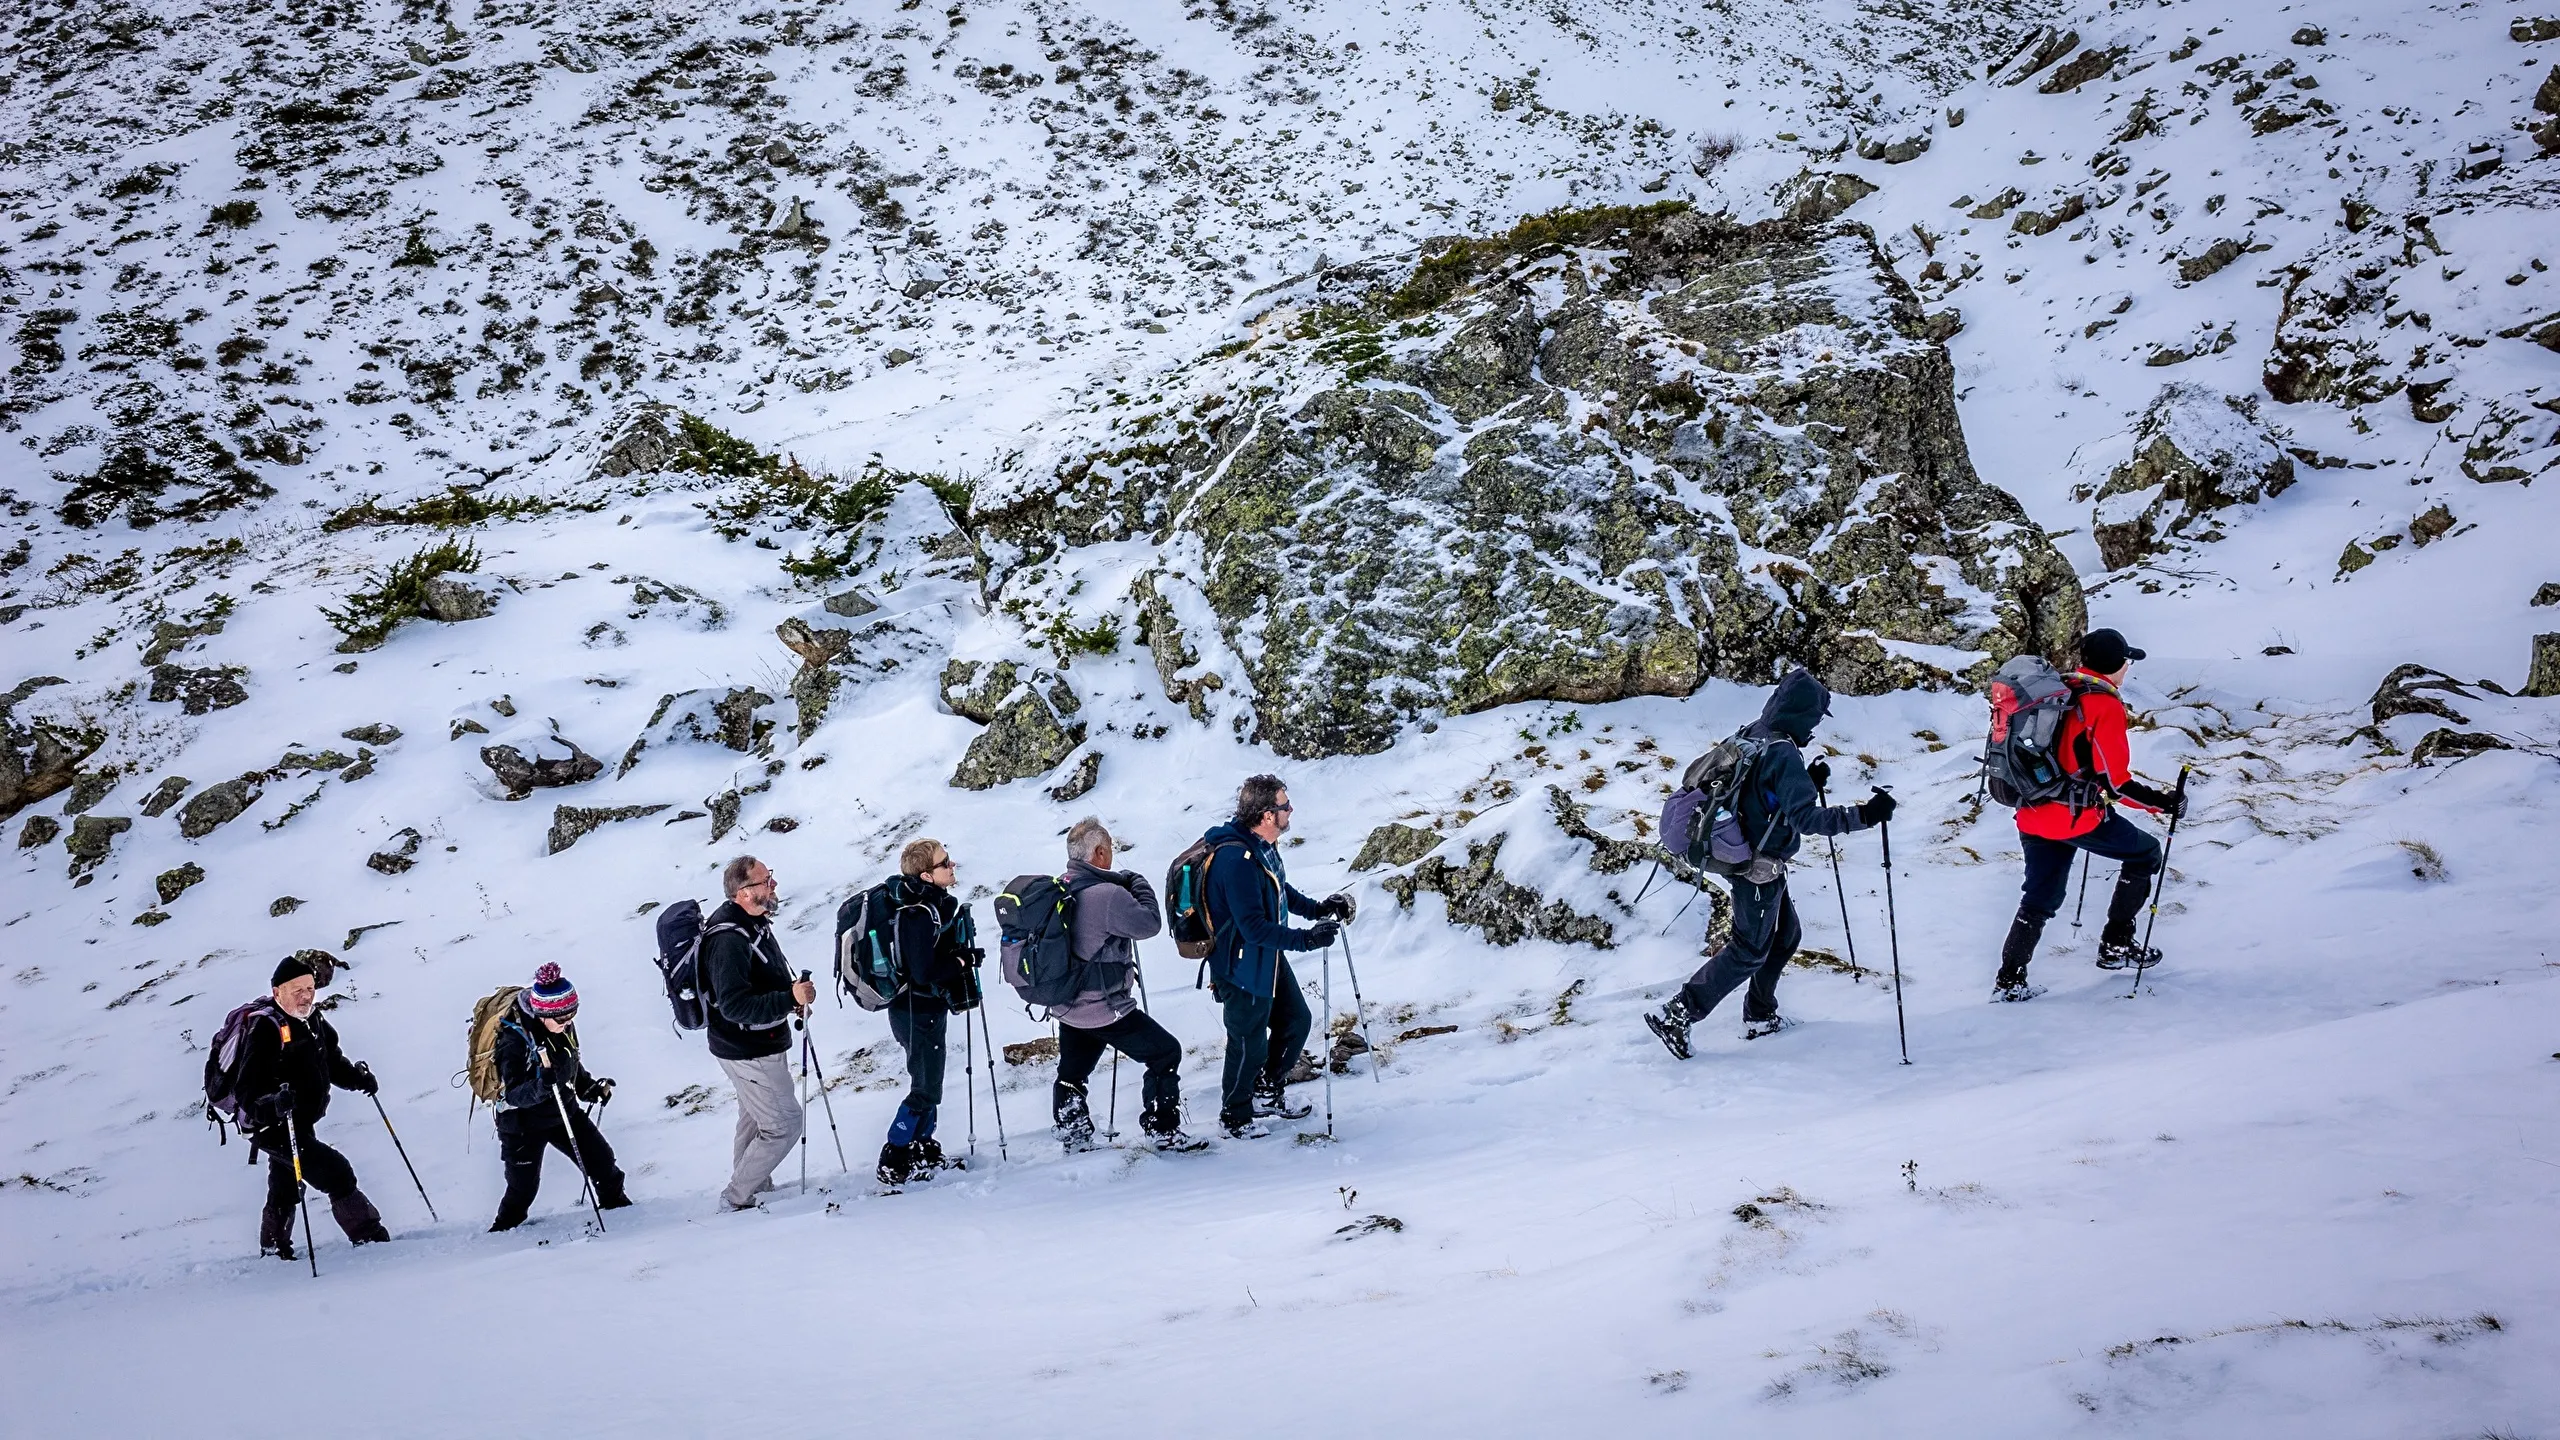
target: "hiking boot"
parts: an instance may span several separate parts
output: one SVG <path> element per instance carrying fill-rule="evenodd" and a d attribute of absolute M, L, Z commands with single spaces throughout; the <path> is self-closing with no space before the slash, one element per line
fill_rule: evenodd
<path fill-rule="evenodd" d="M 1220 1123 L 1222 1132 L 1228 1139 L 1245 1140 L 1263 1138 L 1271 1133 L 1270 1129 L 1257 1119 L 1247 1118 L 1241 1120 L 1222 1116 Z"/>
<path fill-rule="evenodd" d="M 905 1184 L 914 1176 L 920 1149 L 914 1145 L 883 1144 L 876 1168 L 876 1178 L 882 1185 L 893 1187 Z"/>
<path fill-rule="evenodd" d="M 2102 939 L 2096 964 L 2099 968 L 2109 970 L 2137 969 L 2146 970 L 2160 963 L 2162 955 L 2158 949 L 2144 947 L 2131 940 L 2112 941 Z"/>
<path fill-rule="evenodd" d="M 1190 1136 L 1182 1130 L 1179 1104 L 1149 1106 L 1140 1113 L 1140 1125 L 1153 1147 L 1162 1152 L 1183 1153 L 1206 1149 L 1210 1143 L 1206 1138 Z"/>
<path fill-rule="evenodd" d="M 608 1193 L 600 1188 L 597 1194 L 597 1207 L 601 1210 L 615 1210 L 629 1207 L 634 1203 L 622 1188 L 617 1187 Z"/>
<path fill-rule="evenodd" d="M 378 1211 L 360 1190 L 351 1190 L 346 1193 L 332 1198 L 330 1203 L 333 1216 L 352 1244 L 381 1243 L 390 1241 L 392 1237 L 383 1224 Z"/>
<path fill-rule="evenodd" d="M 2047 987 L 2029 983 L 2022 975 L 2014 979 L 2004 980 L 1996 984 L 1991 998 L 1994 1002 L 2013 1003 L 2028 1001 L 2047 993 Z"/>
<path fill-rule="evenodd" d="M 916 1157 L 915 1170 L 918 1178 L 929 1179 L 933 1173 L 943 1170 L 966 1171 L 966 1158 L 946 1155 L 937 1138 L 925 1137 L 914 1142 Z"/>
<path fill-rule="evenodd" d="M 1256 1086 L 1253 1098 L 1253 1114 L 1259 1118 L 1276 1118 L 1295 1121 L 1306 1118 L 1314 1112 L 1311 1105 L 1292 1102 L 1287 1096 L 1283 1086 L 1266 1081 Z"/>
<path fill-rule="evenodd" d="M 1686 1060 L 1691 1057 L 1690 1032 L 1692 1021 L 1684 996 L 1676 995 L 1660 1011 L 1645 1013 L 1645 1023 L 1675 1059 Z"/>
<path fill-rule="evenodd" d="M 1062 1146 L 1069 1153 L 1081 1153 L 1094 1149 L 1096 1132 L 1091 1115 L 1087 1094 L 1083 1087 L 1059 1082 L 1053 1084 L 1053 1125 Z"/>
<path fill-rule="evenodd" d="M 1747 1019 L 1743 1036 L 1746 1041 L 1770 1036 L 1789 1029 L 1797 1028 L 1801 1023 L 1782 1016 L 1774 1016 L 1760 1020 Z"/>
<path fill-rule="evenodd" d="M 293 1246 L 292 1231 L 294 1216 L 294 1207 L 288 1206 L 281 1209 L 269 1208 L 262 1211 L 260 1234 L 261 1255 L 276 1255 L 287 1262 L 298 1258 Z"/>

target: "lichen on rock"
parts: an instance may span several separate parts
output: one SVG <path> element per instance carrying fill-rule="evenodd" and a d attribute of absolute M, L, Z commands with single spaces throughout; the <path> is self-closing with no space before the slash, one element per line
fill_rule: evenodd
<path fill-rule="evenodd" d="M 1439 832 L 1398 822 L 1390 822 L 1373 828 L 1351 862 L 1350 869 L 1357 873 L 1381 867 L 1400 867 L 1423 857 L 1442 844 L 1444 838 Z"/>
<path fill-rule="evenodd" d="M 1408 909 L 1418 893 L 1439 893 L 1446 898 L 1450 922 L 1480 929 L 1488 943 L 1505 948 L 1532 937 L 1563 943 L 1586 943 L 1605 950 L 1614 946 L 1614 926 L 1602 918 L 1580 914 L 1561 900 L 1549 901 L 1536 889 L 1513 882 L 1498 869 L 1498 859 L 1508 834 L 1496 834 L 1488 839 L 1468 842 L 1466 864 L 1461 867 L 1434 855 L 1408 874 L 1387 876 L 1381 883 Z"/>
<path fill-rule="evenodd" d="M 2172 538 L 2219 539 L 2218 512 L 2276 497 L 2295 482 L 2295 464 L 2256 415 L 2254 398 L 2236 399 L 2202 385 L 2174 381 L 2162 387 L 2133 430 L 2130 457 L 2115 465 L 2096 492 L 2091 534 L 2108 569 L 2120 569 L 2161 551 Z"/>
<path fill-rule="evenodd" d="M 940 681 L 944 702 L 953 712 L 986 726 L 971 742 L 951 780 L 955 787 L 978 790 L 1049 772 L 1066 759 L 1085 738 L 1086 724 L 1076 717 L 1083 705 L 1069 681 L 1051 671 L 1010 660 L 987 662 L 954 659 L 946 667 Z"/>

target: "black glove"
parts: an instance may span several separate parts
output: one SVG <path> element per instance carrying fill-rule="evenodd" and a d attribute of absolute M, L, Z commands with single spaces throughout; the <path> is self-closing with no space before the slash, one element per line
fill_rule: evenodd
<path fill-rule="evenodd" d="M 378 1080 L 364 1063 L 360 1062 L 355 1065 L 356 1078 L 347 1088 L 369 1097 L 377 1095 L 379 1087 Z"/>
<path fill-rule="evenodd" d="M 1355 917 L 1356 901 L 1348 892 L 1337 892 L 1321 903 L 1320 913 L 1331 919 L 1347 923 Z"/>
<path fill-rule="evenodd" d="M 2129 780 L 2117 790 L 2121 796 L 2137 803 L 2157 810 L 2173 819 L 2181 817 L 2186 806 L 2186 799 L 2182 793 L 2175 791 L 2162 791 L 2139 780 Z"/>
<path fill-rule="evenodd" d="M 1337 938 L 1341 928 L 1339 922 L 1330 919 L 1320 921 L 1309 928 L 1306 933 L 1309 938 L 1308 948 L 1319 949 L 1331 946 Z"/>
<path fill-rule="evenodd" d="M 1855 808 L 1863 826 L 1871 828 L 1890 820 L 1897 807 L 1897 802 L 1890 793 L 1878 787 L 1867 800 Z"/>
<path fill-rule="evenodd" d="M 974 968 L 982 965 L 986 957 L 984 949 L 980 947 L 971 946 L 964 951 L 968 964 Z"/>
<path fill-rule="evenodd" d="M 579 1099 L 584 1102 L 599 1104 L 609 1103 L 613 1093 L 614 1081 L 609 1078 L 587 1077 L 579 1088 Z"/>
<path fill-rule="evenodd" d="M 288 1083 L 280 1084 L 255 1107 L 253 1117 L 262 1128 L 283 1124 L 289 1121 L 294 1113 L 292 1087 Z"/>
<path fill-rule="evenodd" d="M 1813 786 L 1819 792 L 1827 791 L 1827 784 L 1831 774 L 1831 767 L 1827 759 L 1815 759 L 1808 767 L 1808 775 Z"/>

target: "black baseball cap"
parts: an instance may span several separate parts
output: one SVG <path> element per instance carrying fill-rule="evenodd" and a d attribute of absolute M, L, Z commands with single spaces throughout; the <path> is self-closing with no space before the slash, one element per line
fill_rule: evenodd
<path fill-rule="evenodd" d="M 2108 674 L 2122 668 L 2127 661 L 2145 659 L 2146 652 L 2130 645 L 2122 634 L 2110 627 L 2089 632 L 2082 640 L 2079 648 L 2083 668 L 2093 673 Z"/>

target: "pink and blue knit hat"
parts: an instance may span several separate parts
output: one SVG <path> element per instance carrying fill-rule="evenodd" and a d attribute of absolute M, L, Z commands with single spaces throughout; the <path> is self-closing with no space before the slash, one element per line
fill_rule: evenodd
<path fill-rule="evenodd" d="M 578 997 L 574 987 L 564 976 L 557 964 L 545 963 L 535 973 L 533 984 L 521 992 L 521 1001 L 527 1011 L 536 1017 L 565 1020 L 572 1018 L 578 1009 Z"/>

